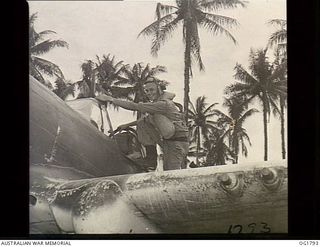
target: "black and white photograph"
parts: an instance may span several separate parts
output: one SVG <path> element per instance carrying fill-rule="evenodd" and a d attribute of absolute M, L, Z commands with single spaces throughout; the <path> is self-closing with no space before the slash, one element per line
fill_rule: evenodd
<path fill-rule="evenodd" d="M 133 235 L 186 234 L 267 235 L 288 233 L 288 179 L 287 158 L 288 154 L 287 81 L 287 8 L 285 0 L 125 0 L 121 1 L 28 1 L 29 15 L 29 158 L 29 231 L 30 235 L 71 234 L 120 234 Z"/>

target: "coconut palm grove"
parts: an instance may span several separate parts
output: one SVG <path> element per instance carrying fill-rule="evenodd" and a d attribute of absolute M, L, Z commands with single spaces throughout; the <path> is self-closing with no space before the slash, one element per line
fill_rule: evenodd
<path fill-rule="evenodd" d="M 142 85 L 148 81 L 154 81 L 170 92 L 179 93 L 169 89 L 176 85 L 183 90 L 181 100 L 176 100 L 180 105 L 185 115 L 185 119 L 188 124 L 190 139 L 188 159 L 193 161 L 191 167 L 213 166 L 239 163 L 239 157 L 247 158 L 253 145 L 249 127 L 245 124 L 251 119 L 255 121 L 259 134 L 259 140 L 263 146 L 261 161 L 270 161 L 270 124 L 275 121 L 281 131 L 277 132 L 279 147 L 282 159 L 286 159 L 286 136 L 287 64 L 286 41 L 287 41 L 286 20 L 275 16 L 264 22 L 264 29 L 269 31 L 264 46 L 256 47 L 252 45 L 247 53 L 246 66 L 237 60 L 233 61 L 231 81 L 220 81 L 225 86 L 221 97 L 211 101 L 210 94 L 215 85 L 211 83 L 206 94 L 196 96 L 194 101 L 190 96 L 193 92 L 192 86 L 196 86 L 199 75 L 215 70 L 215 63 L 229 58 L 222 56 L 216 57 L 214 62 L 207 58 L 212 50 L 219 50 L 219 42 L 236 51 L 237 47 L 244 40 L 239 40 L 235 34 L 235 30 L 248 28 L 237 19 L 235 13 L 249 11 L 251 2 L 238 0 L 175 0 L 177 1 L 153 2 L 153 14 L 154 18 L 145 23 L 139 22 L 140 30 L 131 36 L 138 41 L 144 41 L 150 45 L 144 49 L 151 55 L 149 61 L 144 57 L 135 61 L 126 61 L 121 55 L 110 49 L 101 54 L 98 50 L 94 56 L 77 61 L 81 76 L 76 80 L 67 78 L 64 72 L 67 68 L 47 58 L 49 54 L 57 50 L 63 50 L 66 58 L 73 43 L 63 37 L 51 26 L 45 25 L 46 16 L 40 12 L 30 12 L 29 27 L 29 51 L 30 75 L 46 86 L 63 100 L 92 97 L 102 92 L 111 96 L 136 102 L 146 101 Z M 178 69 L 168 69 L 167 63 L 155 63 L 161 58 L 163 49 L 172 49 L 175 55 L 171 59 L 184 66 Z M 181 80 L 172 81 L 167 79 L 171 73 Z M 245 41 L 249 43 L 256 38 L 254 33 Z M 106 23 L 105 25 L 114 25 L 114 32 L 117 32 L 117 23 Z M 110 33 L 109 38 L 116 42 L 117 36 Z M 130 22 L 130 18 L 123 17 L 122 23 Z M 104 23 L 99 23 L 100 30 L 104 33 Z M 38 25 L 40 21 L 46 27 L 42 30 Z M 142 13 L 134 13 L 139 17 Z M 86 49 L 85 43 L 82 49 Z M 84 31 L 80 29 L 76 32 Z"/>

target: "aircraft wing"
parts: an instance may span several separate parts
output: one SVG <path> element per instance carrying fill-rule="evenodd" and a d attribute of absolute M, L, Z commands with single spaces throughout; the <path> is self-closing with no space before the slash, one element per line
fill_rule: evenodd
<path fill-rule="evenodd" d="M 145 173 L 68 181 L 56 185 L 55 192 L 49 203 L 49 208 L 61 232 L 82 234 L 153 233 L 287 233 L 287 165 L 283 162 L 276 163 L 262 162 L 249 164 L 220 166 L 170 171 Z"/>

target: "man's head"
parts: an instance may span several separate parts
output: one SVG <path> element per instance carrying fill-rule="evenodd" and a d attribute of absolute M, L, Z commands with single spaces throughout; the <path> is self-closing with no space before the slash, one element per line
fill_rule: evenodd
<path fill-rule="evenodd" d="M 144 84 L 144 91 L 146 95 L 150 101 L 156 101 L 160 96 L 163 93 L 159 85 L 155 82 L 151 81 Z"/>

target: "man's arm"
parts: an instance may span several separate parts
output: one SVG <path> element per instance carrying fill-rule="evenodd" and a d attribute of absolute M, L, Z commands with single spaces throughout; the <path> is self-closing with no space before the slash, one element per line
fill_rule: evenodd
<path fill-rule="evenodd" d="M 113 99 L 113 103 L 125 109 L 131 110 L 138 111 L 142 113 L 152 113 L 150 114 L 157 113 L 166 113 L 167 109 L 167 103 L 164 101 L 159 101 L 151 103 L 137 103 L 121 100 L 117 99 Z"/>
<path fill-rule="evenodd" d="M 157 113 L 162 114 L 167 112 L 167 105 L 166 101 L 163 101 L 163 100 L 151 103 L 135 103 L 133 102 L 116 99 L 108 95 L 100 95 L 95 98 L 97 99 L 104 102 L 111 102 L 116 105 L 128 110 L 137 111 L 144 113 L 152 113 L 150 114 Z"/>

